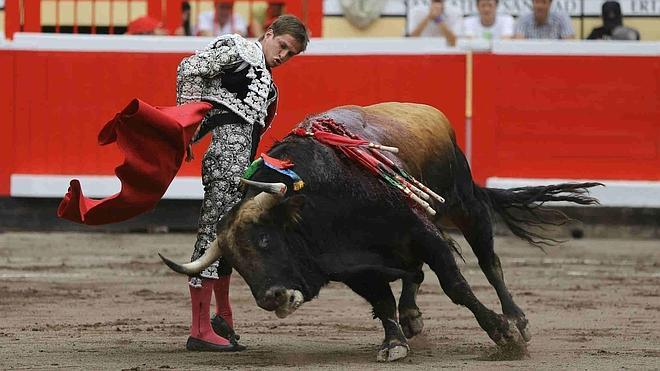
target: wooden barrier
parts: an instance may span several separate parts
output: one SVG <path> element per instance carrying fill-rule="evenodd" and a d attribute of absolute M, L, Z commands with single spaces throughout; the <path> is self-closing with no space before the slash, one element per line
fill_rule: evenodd
<path fill-rule="evenodd" d="M 474 85 L 473 156 L 475 177 L 482 183 L 490 176 L 525 178 L 660 180 L 660 58 L 647 56 L 547 56 L 482 54 L 475 56 L 474 79 L 479 82 Z"/>
<path fill-rule="evenodd" d="M 590 179 L 643 181 L 642 187 L 657 189 L 660 184 L 660 53 L 645 55 L 565 55 L 561 50 L 553 55 L 535 55 L 513 52 L 475 53 L 473 57 L 472 110 L 472 171 L 480 185 L 495 177 L 511 179 Z M 132 98 L 137 97 L 156 105 L 172 105 L 175 99 L 175 74 L 178 61 L 208 41 L 195 39 L 197 44 L 181 44 L 183 39 L 130 38 L 134 41 L 149 40 L 148 48 L 132 44 L 120 37 L 107 38 L 102 48 L 93 38 L 88 51 L 70 50 L 51 40 L 52 50 L 47 50 L 43 42 L 26 41 L 22 47 L 0 49 L 0 78 L 8 88 L 0 91 L 0 195 L 52 196 L 40 193 L 21 193 L 14 189 L 31 180 L 85 175 L 113 177 L 113 170 L 122 160 L 114 147 L 98 147 L 96 139 L 99 129 Z M 263 139 L 259 150 L 264 151 L 307 115 L 345 104 L 369 104 L 384 101 L 406 101 L 426 103 L 441 109 L 449 118 L 456 131 L 459 144 L 465 146 L 466 80 L 466 54 L 430 49 L 426 40 L 383 40 L 354 45 L 346 41 L 314 40 L 308 52 L 273 72 L 281 94 L 280 108 L 273 127 Z M 201 158 L 206 146 L 205 142 L 196 147 L 197 160 L 181 168 L 181 178 L 198 176 Z M 172 197 L 198 197 L 184 191 Z M 146 53 L 133 50 L 149 50 L 159 44 L 160 50 Z M 50 187 L 57 195 L 67 190 L 58 187 Z M 16 187 L 9 186 L 12 174 L 17 178 Z M 80 48 L 87 44 L 82 39 L 74 43 Z"/>
<path fill-rule="evenodd" d="M 176 69 L 180 60 L 191 53 L 155 53 L 37 50 L 0 50 L 0 60 L 9 81 L 14 80 L 13 88 L 3 92 L 3 103 L 8 109 L 1 112 L 2 121 L 12 124 L 3 126 L 1 136 L 7 143 L 3 150 L 8 154 L 0 159 L 0 194 L 16 194 L 9 189 L 10 174 L 54 175 L 63 174 L 112 176 L 114 168 L 123 161 L 115 147 L 99 147 L 96 138 L 101 127 L 133 98 L 138 97 L 154 105 L 174 105 Z M 459 141 L 464 141 L 464 56 L 459 54 L 439 55 L 312 55 L 295 57 L 290 63 L 273 71 L 281 96 L 278 113 L 273 126 L 262 140 L 259 151 L 265 151 L 276 140 L 281 139 L 307 115 L 341 105 L 354 104 L 366 105 L 388 100 L 428 103 L 441 109 L 454 123 Z M 199 176 L 200 160 L 206 148 L 207 140 L 196 146 L 196 160 L 183 166 L 180 176 Z M 440 67 L 444 73 L 437 73 Z"/>

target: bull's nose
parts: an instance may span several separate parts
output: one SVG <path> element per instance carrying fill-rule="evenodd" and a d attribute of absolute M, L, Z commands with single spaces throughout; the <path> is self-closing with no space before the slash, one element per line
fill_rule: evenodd
<path fill-rule="evenodd" d="M 283 287 L 270 287 L 265 293 L 262 299 L 258 303 L 259 306 L 265 310 L 272 311 L 278 308 L 288 301 L 288 297 L 287 290 Z"/>

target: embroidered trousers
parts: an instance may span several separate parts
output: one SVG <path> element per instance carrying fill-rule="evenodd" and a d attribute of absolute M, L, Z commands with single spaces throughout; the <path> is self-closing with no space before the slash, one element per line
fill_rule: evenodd
<path fill-rule="evenodd" d="M 202 161 L 202 183 L 204 187 L 204 197 L 200 212 L 198 233 L 191 260 L 195 260 L 201 256 L 216 237 L 217 224 L 226 213 L 241 200 L 242 195 L 239 189 L 240 179 L 251 162 L 258 144 L 260 128 L 239 119 L 235 119 L 228 123 L 222 123 L 211 130 L 212 139 Z M 189 284 L 194 287 L 201 287 L 201 277 L 214 279 L 231 274 L 232 268 L 221 258 L 203 271 L 196 277 L 190 277 Z"/>

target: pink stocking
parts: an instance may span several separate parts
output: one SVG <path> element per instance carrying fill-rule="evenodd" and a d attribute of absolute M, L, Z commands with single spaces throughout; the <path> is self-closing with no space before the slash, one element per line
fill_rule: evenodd
<path fill-rule="evenodd" d="M 214 291 L 216 303 L 215 313 L 223 318 L 232 329 L 234 327 L 232 314 L 232 310 L 229 297 L 230 275 L 229 275 L 218 278 L 215 283 L 214 287 Z"/>
<path fill-rule="evenodd" d="M 192 306 L 192 323 L 190 331 L 190 336 L 207 342 L 219 345 L 230 345 L 229 341 L 215 334 L 210 323 L 210 307 L 211 297 L 216 279 L 202 279 L 202 287 L 200 288 L 189 286 Z"/>

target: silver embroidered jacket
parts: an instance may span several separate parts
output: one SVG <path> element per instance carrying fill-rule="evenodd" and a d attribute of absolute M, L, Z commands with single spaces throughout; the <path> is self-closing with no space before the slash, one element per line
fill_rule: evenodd
<path fill-rule="evenodd" d="M 177 72 L 177 104 L 203 100 L 219 104 L 232 111 L 252 125 L 258 124 L 263 127 L 268 108 L 277 98 L 277 90 L 272 80 L 271 73 L 267 67 L 261 47 L 257 43 L 249 41 L 238 35 L 224 35 L 217 38 L 204 49 L 185 59 L 180 63 Z"/>

